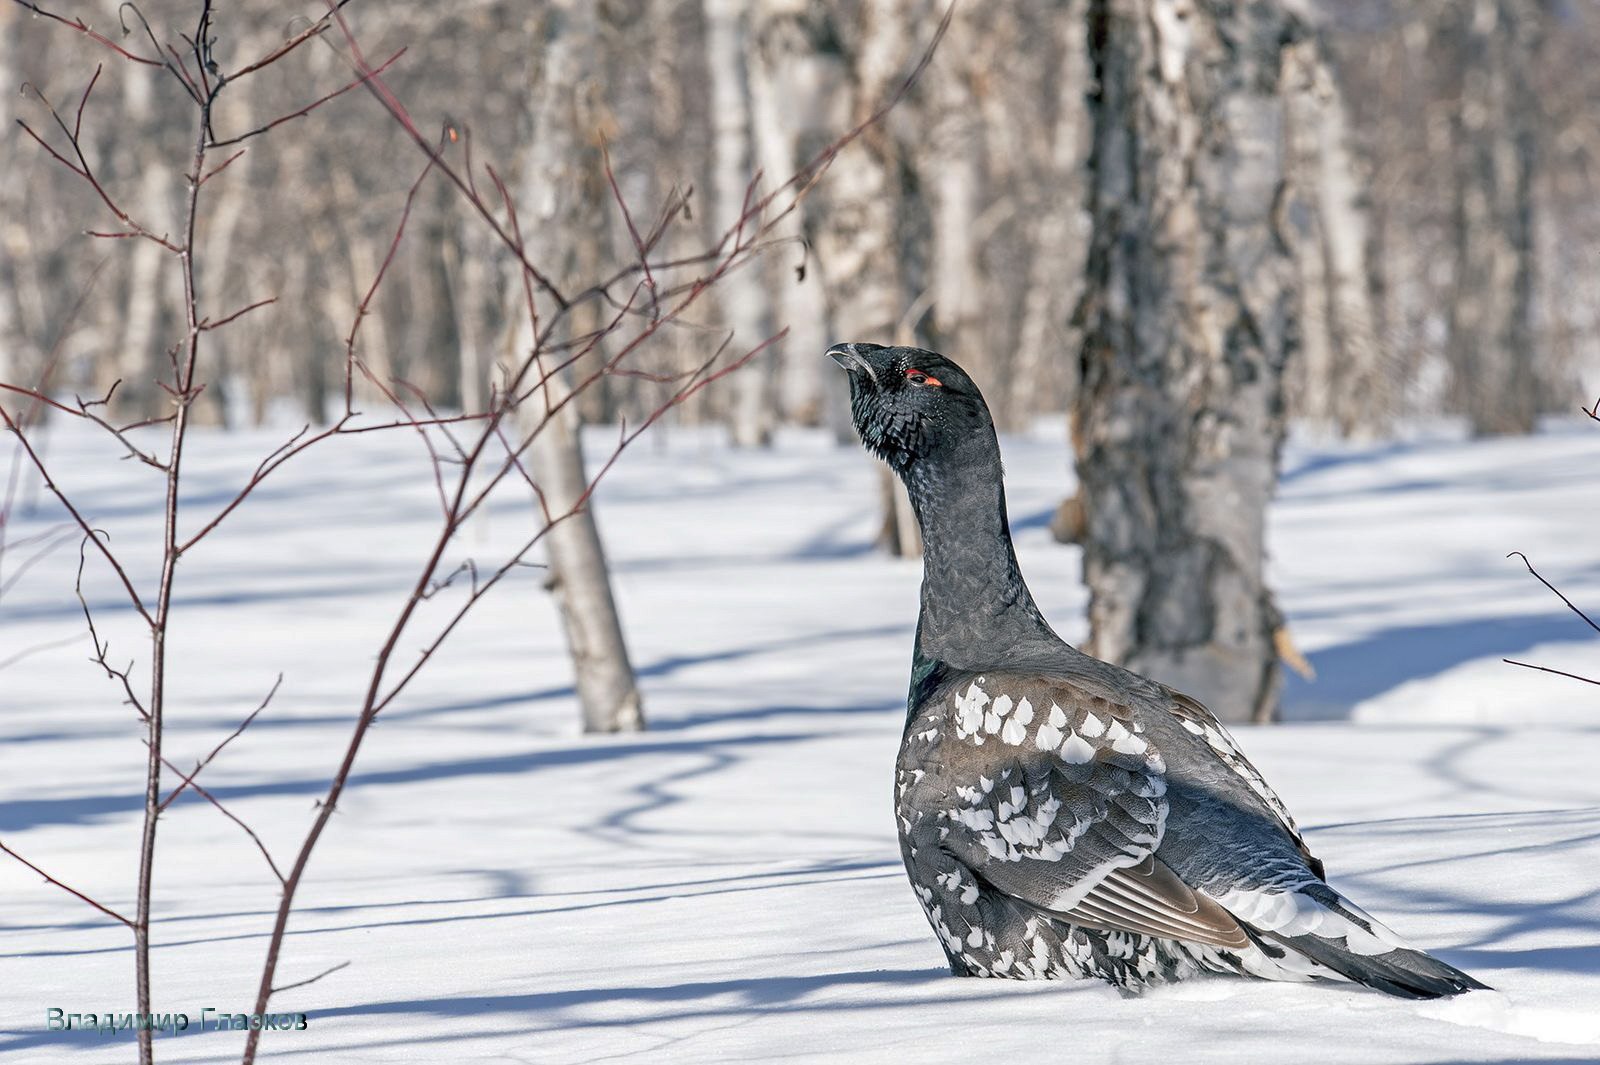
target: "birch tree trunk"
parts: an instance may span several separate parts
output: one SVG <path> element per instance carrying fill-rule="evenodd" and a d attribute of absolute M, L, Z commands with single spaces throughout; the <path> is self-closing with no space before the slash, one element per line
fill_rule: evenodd
<path fill-rule="evenodd" d="M 110 407 L 117 416 L 154 417 L 171 409 L 156 382 L 171 375 L 163 350 L 178 337 L 165 335 L 171 320 L 165 315 L 166 251 L 148 239 L 127 240 L 120 328 L 113 350 L 107 351 L 99 364 L 97 391 L 102 396 L 115 387 Z M 155 233 L 170 232 L 172 227 L 168 201 L 172 186 L 170 170 L 159 156 L 146 157 L 142 143 L 158 135 L 160 122 L 154 97 L 156 73 L 151 68 L 129 65 L 122 72 L 123 127 L 117 139 L 115 174 L 135 189 L 130 210 Z"/>
<path fill-rule="evenodd" d="M 544 538 L 548 564 L 548 586 L 555 596 L 568 640 L 585 732 L 633 731 L 644 727 L 642 708 L 590 499 L 577 509 L 588 484 L 581 449 L 576 403 L 564 403 L 572 389 L 563 373 L 541 374 L 537 366 L 524 380 L 525 389 L 544 376 L 546 383 L 522 400 L 517 421 L 523 435 L 535 434 L 526 457 L 530 472 L 542 492 L 544 507 L 556 521 Z M 531 22 L 536 67 L 527 104 L 530 130 L 525 140 L 518 213 L 530 260 L 538 262 L 556 284 L 570 286 L 592 272 L 601 233 L 598 150 L 594 137 L 595 72 L 599 70 L 599 15 L 589 0 L 551 0 Z M 534 347 L 533 323 L 527 312 L 521 267 L 511 265 L 504 280 L 507 365 L 517 366 L 530 357 Z"/>
<path fill-rule="evenodd" d="M 1320 108 L 1315 92 L 1309 40 L 1289 50 L 1285 58 L 1285 81 L 1287 114 L 1286 137 L 1293 186 L 1286 200 L 1285 229 L 1291 234 L 1301 300 L 1299 357 L 1289 369 L 1285 385 L 1286 405 L 1292 414 L 1324 433 L 1332 429 L 1334 380 L 1338 370 L 1335 331 L 1330 304 L 1325 222 L 1317 208 L 1315 193 L 1319 170 L 1318 115 Z"/>
<path fill-rule="evenodd" d="M 12 178 L 0 184 L 0 321 L 0 381 L 19 383 L 24 381 L 24 333 L 19 298 L 21 258 L 16 252 L 26 245 L 26 227 L 21 224 L 22 180 L 17 163 L 20 132 L 13 121 L 13 101 L 17 95 L 14 89 L 0 90 L 0 153 L 13 162 Z M 19 15 L 15 5 L 7 5 L 0 13 L 0 86 L 17 86 L 21 80 L 13 55 Z"/>
<path fill-rule="evenodd" d="M 459 377 L 456 389 L 462 411 L 473 412 L 485 410 L 487 406 L 492 355 L 483 335 L 486 308 L 496 303 L 495 280 L 490 264 L 495 254 L 483 227 L 477 221 L 457 214 L 451 218 L 453 229 L 446 237 L 440 252 L 449 278 L 448 289 L 457 348 L 455 360 Z"/>
<path fill-rule="evenodd" d="M 983 171 L 983 124 L 973 83 L 986 72 L 971 68 L 970 59 L 977 51 L 983 28 L 976 5 L 959 6 L 943 41 L 919 87 L 925 96 L 926 134 L 916 147 L 916 161 L 920 180 L 931 201 L 932 238 L 930 279 L 933 345 L 960 359 L 981 387 L 1002 402 L 1008 397 L 999 386 L 998 373 L 1009 368 L 982 342 L 980 312 L 984 291 L 978 268 L 977 218 Z M 992 20 L 997 13 L 983 12 L 984 21 Z"/>
<path fill-rule="evenodd" d="M 841 106 L 845 95 L 837 90 L 846 75 L 833 44 L 833 27 L 826 11 L 809 0 L 755 0 L 747 57 L 753 137 L 758 164 L 770 184 L 795 174 L 815 146 L 842 127 L 849 116 Z M 808 225 L 808 201 L 803 201 L 779 223 L 773 237 L 784 245 L 769 261 L 768 277 L 786 336 L 773 350 L 780 367 L 778 406 L 788 420 L 815 425 L 825 416 L 824 391 L 832 367 L 815 355 L 831 343 L 823 284 L 804 240 Z"/>
<path fill-rule="evenodd" d="M 908 300 L 898 235 L 901 156 L 886 126 L 879 123 L 840 151 L 818 192 L 816 247 L 835 339 L 898 343 L 896 332 Z M 911 40 L 909 0 L 884 0 L 861 7 L 853 24 L 840 24 L 841 36 L 856 44 L 848 62 L 852 125 L 863 120 L 883 103 L 906 72 Z M 892 486 L 888 498 L 896 498 L 896 506 L 886 507 L 883 539 L 893 554 L 919 556 L 921 546 L 914 522 L 905 520 L 910 507 L 900 505 L 894 494 L 904 489 Z M 848 401 L 842 395 L 830 408 L 848 412 Z M 844 389 L 843 375 L 835 375 L 837 389 Z"/>
<path fill-rule="evenodd" d="M 1460 71 L 1459 101 L 1450 122 L 1454 168 L 1455 273 L 1448 318 L 1448 352 L 1455 379 L 1455 391 L 1475 434 L 1527 433 L 1533 429 L 1541 398 L 1532 321 L 1534 268 L 1534 171 L 1538 145 L 1539 102 L 1530 85 L 1530 71 L 1538 57 L 1542 0 L 1452 0 L 1441 36 L 1447 62 Z"/>
<path fill-rule="evenodd" d="M 896 222 L 900 204 L 899 153 L 882 124 L 872 127 L 841 150 L 816 194 L 819 224 L 816 239 L 819 268 L 829 300 L 829 313 L 836 338 L 891 342 L 906 301 Z M 886 0 L 862 7 L 856 25 L 842 28 L 856 42 L 848 73 L 851 124 L 864 120 L 885 98 L 905 71 L 909 32 L 905 0 Z"/>
<path fill-rule="evenodd" d="M 1044 211 L 1031 231 L 1032 243 L 1009 407 L 1022 418 L 1038 412 L 1036 395 L 1046 377 L 1045 365 L 1071 363 L 1061 375 L 1069 385 L 1069 400 L 1076 390 L 1078 331 L 1069 319 L 1080 298 L 1089 223 L 1084 211 L 1083 174 L 1089 141 L 1084 100 L 1087 90 L 1086 0 L 1064 0 L 1058 5 L 1060 62 L 1055 73 L 1056 113 L 1052 128 Z"/>
<path fill-rule="evenodd" d="M 116 349 L 105 364 L 104 390 L 119 381 L 112 403 L 115 410 L 148 417 L 158 414 L 159 404 L 156 380 L 161 376 L 162 322 L 162 293 L 166 252 L 149 240 L 134 240 L 128 257 L 123 329 Z M 164 169 L 152 161 L 142 170 L 136 200 L 149 215 L 165 216 L 158 206 L 166 198 L 168 179 Z M 154 227 L 162 223 L 145 223 Z"/>
<path fill-rule="evenodd" d="M 741 0 L 704 0 L 713 128 L 713 172 L 716 228 L 721 234 L 733 229 L 759 194 L 752 191 L 750 89 L 746 60 L 749 31 L 748 4 Z M 769 301 L 758 261 L 731 272 L 718 286 L 717 299 L 732 334 L 732 347 L 743 352 L 761 343 L 771 332 Z M 772 353 L 765 350 L 733 377 L 734 401 L 731 422 L 733 443 L 741 447 L 768 447 L 773 429 Z M 751 227 L 746 224 L 740 231 L 747 234 Z"/>
<path fill-rule="evenodd" d="M 406 378 L 428 395 L 436 407 L 460 409 L 463 371 L 460 363 L 461 345 L 458 334 L 450 250 L 457 231 L 453 192 L 444 181 L 434 183 L 423 232 L 426 239 L 412 249 L 413 263 L 407 278 L 413 291 L 405 320 L 409 343 L 406 361 Z"/>
<path fill-rule="evenodd" d="M 1378 338 L 1368 270 L 1369 224 L 1350 146 L 1344 101 L 1318 38 L 1307 38 L 1286 50 L 1285 82 L 1288 95 L 1288 139 L 1293 185 L 1289 218 L 1301 289 L 1301 356 L 1295 369 L 1296 399 L 1290 410 L 1349 436 L 1376 437 L 1386 430 L 1395 412 L 1384 388 L 1387 372 Z"/>
<path fill-rule="evenodd" d="M 248 286 L 263 283 L 258 277 L 240 277 L 239 257 L 234 254 L 241 221 L 253 204 L 256 162 L 255 153 L 247 152 L 230 165 L 225 177 L 219 177 L 212 199 L 213 206 L 200 223 L 204 234 L 200 259 L 195 265 L 199 287 L 217 307 L 240 306 L 263 297 L 259 290 L 252 292 Z M 234 354 L 241 345 L 239 335 L 225 328 L 214 332 L 209 339 L 210 358 L 206 367 L 207 386 L 192 406 L 193 424 L 232 427 L 235 387 Z M 220 128 L 242 130 L 253 128 L 250 93 L 225 93 L 220 96 L 213 116 Z M 241 50 L 246 54 L 263 54 L 271 47 L 270 39 L 257 33 L 244 36 Z"/>
<path fill-rule="evenodd" d="M 1297 21 L 1275 0 L 1092 0 L 1090 10 L 1093 140 L 1090 168 L 1091 241 L 1082 386 L 1077 410 L 1083 449 L 1079 470 L 1086 523 L 1084 554 L 1093 653 L 1190 692 L 1227 720 L 1268 720 L 1275 714 L 1280 683 L 1274 644 L 1281 619 L 1264 579 L 1265 521 L 1283 431 L 1282 376 L 1297 330 L 1293 262 L 1282 246 L 1274 215 L 1285 181 L 1281 80 L 1283 49 L 1302 33 Z"/>

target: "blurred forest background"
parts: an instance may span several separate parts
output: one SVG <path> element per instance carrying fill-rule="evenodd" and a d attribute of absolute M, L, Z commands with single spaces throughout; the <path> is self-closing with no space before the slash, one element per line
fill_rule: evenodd
<path fill-rule="evenodd" d="M 1466 414 L 1481 432 L 1527 431 L 1536 411 L 1574 408 L 1583 362 L 1600 338 L 1592 249 L 1600 235 L 1600 116 L 1600 7 L 1561 0 L 1285 1 L 1301 23 L 1277 88 L 1288 97 L 1290 178 L 1274 211 L 1297 268 L 1302 325 L 1286 391 L 1291 415 L 1342 433 L 1377 436 L 1413 415 Z M 959 5 L 947 38 L 909 98 L 821 185 L 759 276 L 751 270 L 651 357 L 696 364 L 730 327 L 745 347 L 786 325 L 791 332 L 733 387 L 706 390 L 677 417 L 730 424 L 739 443 L 760 444 L 777 424 L 817 424 L 839 410 L 823 398 L 833 375 L 816 353 L 837 338 L 897 339 L 951 352 L 971 366 L 1004 426 L 1069 409 L 1077 383 L 1089 215 L 1090 0 Z M 934 1 L 604 0 L 593 7 L 590 78 L 574 88 L 635 212 L 649 218 L 673 188 L 693 188 L 693 222 L 675 238 L 700 247 L 740 208 L 753 173 L 783 178 L 896 87 L 929 38 L 946 5 Z M 206 298 L 233 307 L 275 293 L 281 300 L 217 337 L 222 370 L 196 414 L 221 425 L 258 423 L 280 404 L 315 422 L 326 417 L 358 288 L 382 258 L 415 166 L 403 134 L 360 92 L 297 121 L 271 151 L 246 153 L 200 233 Z M 14 119 L 41 117 L 16 87 L 28 82 L 62 104 L 85 83 L 84 43 L 8 5 L 0 9 L 0 158 L 0 379 L 35 381 L 52 346 L 64 347 L 54 386 L 87 394 L 123 381 L 113 402 L 127 414 L 154 412 L 164 400 L 152 383 L 181 320 L 181 290 L 152 247 L 120 249 L 79 236 L 100 206 L 29 141 Z M 529 137 L 528 94 L 560 6 L 486 0 L 447 5 L 392 0 L 348 9 L 374 61 L 406 48 L 386 77 L 422 123 L 469 130 L 474 156 L 514 175 Z M 480 404 L 503 315 L 496 250 L 443 182 L 430 183 L 363 343 L 368 363 L 425 390 L 442 409 Z M 101 174 L 152 216 L 177 220 L 181 185 L 169 171 L 186 146 L 188 117 L 178 84 L 153 69 L 110 63 L 96 105 L 120 112 L 90 129 Z M 305 49 L 247 92 L 224 97 L 218 138 L 297 108 L 350 79 L 332 45 Z M 218 24 L 226 48 L 253 55 L 295 29 L 282 3 L 229 3 Z M 585 419 L 603 423 L 653 406 L 650 383 L 618 376 L 582 396 Z M 624 255 L 630 241 L 615 210 L 574 213 L 596 260 Z M 158 0 L 143 7 L 159 35 L 188 28 L 191 4 Z M 115 32 L 117 7 L 107 0 L 67 12 Z M 597 204 L 610 196 L 596 165 L 582 173 Z M 92 276 L 93 299 L 71 311 Z"/>
<path fill-rule="evenodd" d="M 1002 430 L 1066 413 L 1079 486 L 1055 519 L 1058 538 L 1083 543 L 1093 652 L 1202 693 L 1232 718 L 1273 718 L 1279 658 L 1297 658 L 1263 575 L 1264 514 L 1288 422 L 1325 436 L 1378 439 L 1419 418 L 1460 417 L 1475 434 L 1529 433 L 1543 411 L 1575 411 L 1593 382 L 1600 318 L 1592 251 L 1600 237 L 1598 6 L 1569 0 L 1031 0 L 958 3 L 930 64 L 885 119 L 829 157 L 826 149 L 894 96 L 952 8 L 941 0 L 485 0 L 448 4 L 339 4 L 370 59 L 426 132 L 455 131 L 445 151 L 481 177 L 492 164 L 533 220 L 529 250 L 559 285 L 586 284 L 636 255 L 620 199 L 646 221 L 687 190 L 661 258 L 712 247 L 763 195 L 822 158 L 827 172 L 777 224 L 764 255 L 720 280 L 694 312 L 575 398 L 582 421 L 636 423 L 721 345 L 744 353 L 786 328 L 748 367 L 672 411 L 677 422 L 725 425 L 735 446 L 764 448 L 780 426 L 827 426 L 848 440 L 842 378 L 819 353 L 840 339 L 919 344 L 957 357 L 983 387 Z M 247 145 L 199 218 L 193 257 L 207 308 L 276 301 L 209 336 L 194 420 L 219 427 L 329 420 L 342 405 L 345 338 L 386 255 L 420 160 L 404 132 L 359 88 Z M 38 92 L 68 113 L 104 54 L 15 1 L 0 8 L 0 83 L 30 88 L 0 96 L 0 379 L 59 394 L 109 398 L 110 417 L 129 423 L 171 410 L 161 381 L 183 324 L 182 280 L 154 241 L 86 239 L 105 211 L 92 187 L 65 177 L 19 124 L 45 128 Z M 360 333 L 359 356 L 378 380 L 404 381 L 442 412 L 493 404 L 495 373 L 520 350 L 521 271 L 454 187 L 424 182 L 404 241 Z M 191 112 L 180 82 L 155 68 L 110 61 L 83 144 L 99 176 L 155 233 L 179 225 Z M 328 33 L 218 99 L 212 150 L 351 81 L 345 39 Z M 327 11 L 248 0 L 227 5 L 215 24 L 220 55 L 258 56 Z M 914 524 L 886 476 L 883 541 L 901 554 L 917 554 Z M 180 40 L 195 4 L 150 0 L 146 42 Z M 70 11 L 117 39 L 128 9 L 100 0 Z M 577 315 L 576 332 L 602 331 L 598 300 Z M 356 381 L 359 402 L 382 404 L 368 382 Z"/>

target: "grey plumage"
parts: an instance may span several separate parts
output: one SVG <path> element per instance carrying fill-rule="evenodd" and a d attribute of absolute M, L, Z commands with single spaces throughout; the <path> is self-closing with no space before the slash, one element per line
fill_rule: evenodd
<path fill-rule="evenodd" d="M 850 372 L 853 419 L 865 445 L 897 471 L 907 487 L 924 539 L 924 576 L 905 731 L 897 766 L 895 802 L 905 863 L 913 887 L 957 975 L 1027 978 L 1098 977 L 1130 992 L 1204 971 L 1277 979 L 1346 978 L 1398 996 L 1435 997 L 1486 987 L 1468 975 L 1411 947 L 1329 886 L 1284 806 L 1219 722 L 1198 701 L 1082 653 L 1057 637 L 1033 601 L 1018 569 L 1008 529 L 998 442 L 986 404 L 970 378 L 949 359 L 920 349 L 856 343 L 837 345 L 827 353 Z"/>

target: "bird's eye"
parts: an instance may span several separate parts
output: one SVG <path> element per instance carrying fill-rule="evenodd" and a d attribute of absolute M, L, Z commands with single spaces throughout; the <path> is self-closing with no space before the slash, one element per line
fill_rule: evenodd
<path fill-rule="evenodd" d="M 942 383 L 938 379 L 918 369 L 912 368 L 906 371 L 906 379 L 910 384 L 920 386 L 930 386 L 939 387 Z"/>

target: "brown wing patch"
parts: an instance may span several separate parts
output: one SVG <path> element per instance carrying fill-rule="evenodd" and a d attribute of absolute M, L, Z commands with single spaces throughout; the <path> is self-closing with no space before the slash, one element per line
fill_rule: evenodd
<path fill-rule="evenodd" d="M 1074 923 L 1111 931 L 1123 931 L 1235 949 L 1246 949 L 1251 941 L 1233 917 L 1217 903 L 1192 891 L 1170 868 L 1150 854 L 1138 865 L 1114 870 L 1078 904 L 1060 915 Z"/>

